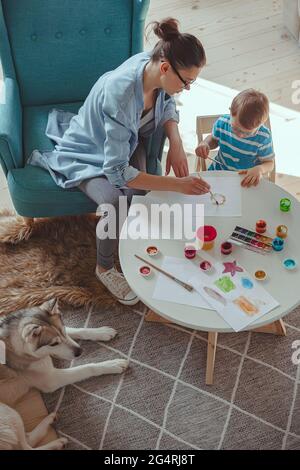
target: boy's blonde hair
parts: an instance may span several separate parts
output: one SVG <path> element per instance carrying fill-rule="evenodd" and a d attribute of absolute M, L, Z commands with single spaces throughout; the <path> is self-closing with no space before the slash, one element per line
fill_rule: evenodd
<path fill-rule="evenodd" d="M 268 119 L 269 113 L 269 103 L 268 99 L 266 95 L 256 90 L 252 89 L 248 89 L 241 92 L 233 99 L 230 110 L 232 116 L 237 118 L 240 124 L 245 128 L 250 130 L 258 127 Z"/>

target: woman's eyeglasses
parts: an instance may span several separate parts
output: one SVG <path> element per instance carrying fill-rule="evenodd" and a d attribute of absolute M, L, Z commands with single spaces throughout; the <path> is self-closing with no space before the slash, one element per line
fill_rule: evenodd
<path fill-rule="evenodd" d="M 184 85 L 184 88 L 186 88 L 195 82 L 196 79 L 190 80 L 184 80 L 174 65 L 169 61 L 172 68 L 175 73 Z"/>

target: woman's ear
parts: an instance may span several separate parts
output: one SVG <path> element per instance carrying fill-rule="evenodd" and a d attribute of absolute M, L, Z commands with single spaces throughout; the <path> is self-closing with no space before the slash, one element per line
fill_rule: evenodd
<path fill-rule="evenodd" d="M 162 61 L 160 65 L 160 71 L 162 74 L 166 74 L 170 68 L 171 67 L 169 63 L 165 61 Z"/>

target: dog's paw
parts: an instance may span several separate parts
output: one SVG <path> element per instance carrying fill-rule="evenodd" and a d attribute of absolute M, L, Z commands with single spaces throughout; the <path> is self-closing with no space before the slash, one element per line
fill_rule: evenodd
<path fill-rule="evenodd" d="M 96 333 L 98 336 L 98 340 L 103 341 L 109 341 L 114 338 L 117 334 L 117 331 L 114 329 L 110 327 L 103 327 L 95 329 L 97 333 Z"/>
<path fill-rule="evenodd" d="M 68 439 L 66 438 L 59 438 L 57 441 L 57 450 L 63 449 L 66 445 L 68 443 Z"/>
<path fill-rule="evenodd" d="M 122 373 L 128 368 L 129 362 L 128 360 L 124 359 L 116 359 L 112 360 L 106 361 L 101 364 L 100 364 L 105 372 L 103 373 L 108 374 L 118 374 Z"/>

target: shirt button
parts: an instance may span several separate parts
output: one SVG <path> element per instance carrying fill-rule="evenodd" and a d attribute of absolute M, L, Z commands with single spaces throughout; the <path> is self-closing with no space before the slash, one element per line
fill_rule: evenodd
<path fill-rule="evenodd" d="M 36 41 L 37 39 L 37 35 L 36 34 L 32 34 L 31 37 L 32 41 Z"/>
<path fill-rule="evenodd" d="M 104 30 L 105 34 L 109 35 L 111 32 L 111 28 L 110 27 L 106 27 Z"/>
<path fill-rule="evenodd" d="M 86 34 L 86 30 L 85 29 L 81 29 L 79 33 L 80 33 L 80 35 L 84 36 Z"/>
<path fill-rule="evenodd" d="M 55 35 L 55 36 L 57 39 L 61 39 L 63 35 L 62 32 L 57 32 Z"/>

